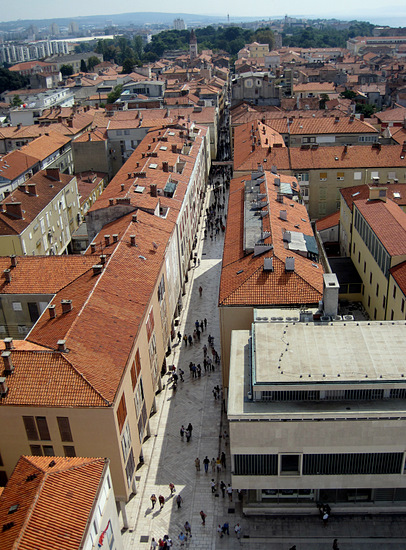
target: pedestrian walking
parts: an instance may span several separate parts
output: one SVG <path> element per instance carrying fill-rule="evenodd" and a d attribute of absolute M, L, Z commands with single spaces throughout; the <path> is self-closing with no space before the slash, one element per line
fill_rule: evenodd
<path fill-rule="evenodd" d="M 182 442 L 184 439 L 185 429 L 183 425 L 182 425 L 180 429 L 180 435 Z"/>
<path fill-rule="evenodd" d="M 228 444 L 228 438 L 229 438 L 228 434 L 226 430 L 224 430 L 223 434 L 223 438 L 226 448 Z"/>
<path fill-rule="evenodd" d="M 195 459 L 195 463 L 196 471 L 199 472 L 200 472 L 200 459 L 198 457 Z"/>
<path fill-rule="evenodd" d="M 181 507 L 181 503 L 182 505 L 183 500 L 180 494 L 178 494 L 176 498 L 177 508 L 180 509 Z"/>
<path fill-rule="evenodd" d="M 204 318 L 204 324 L 205 330 L 207 327 L 207 320 L 208 319 Z"/>
<path fill-rule="evenodd" d="M 191 526 L 189 522 L 187 520 L 184 525 L 184 528 L 187 535 L 189 535 L 190 539 L 192 537 L 191 528 Z"/>
<path fill-rule="evenodd" d="M 220 457 L 217 457 L 216 462 L 216 467 L 217 473 L 221 473 L 221 461 Z"/>
<path fill-rule="evenodd" d="M 213 478 L 212 479 L 210 483 L 211 489 L 212 494 L 214 494 L 216 490 L 216 484 Z"/>
<path fill-rule="evenodd" d="M 337 539 L 334 539 L 332 547 L 333 550 L 339 550 L 338 543 Z"/>
<path fill-rule="evenodd" d="M 241 535 L 241 526 L 237 523 L 234 528 L 235 534 L 236 532 L 237 539 L 240 539 Z"/>
<path fill-rule="evenodd" d="M 184 371 L 180 368 L 178 369 L 179 375 L 181 382 L 184 382 L 184 377 L 183 379 Z"/>
<path fill-rule="evenodd" d="M 201 332 L 203 332 L 204 326 L 204 322 L 202 321 L 200 321 L 200 326 Z"/>
<path fill-rule="evenodd" d="M 328 523 L 329 515 L 326 511 L 325 513 L 324 513 L 322 518 L 324 527 L 326 527 Z"/>
<path fill-rule="evenodd" d="M 210 463 L 211 463 L 211 465 L 212 473 L 214 474 L 216 470 L 216 461 L 213 457 Z"/>
<path fill-rule="evenodd" d="M 199 294 L 201 298 L 202 296 L 203 289 L 202 286 L 199 286 Z"/>
<path fill-rule="evenodd" d="M 192 436 L 193 427 L 191 423 L 189 423 L 187 428 L 190 433 L 190 436 Z"/>
<path fill-rule="evenodd" d="M 169 484 L 170 492 L 171 496 L 175 493 L 176 489 L 175 490 L 175 486 L 172 482 L 170 483 Z"/>
<path fill-rule="evenodd" d="M 195 324 L 196 330 L 198 330 L 200 325 L 199 321 L 197 320 L 196 319 Z"/>
<path fill-rule="evenodd" d="M 205 471 L 206 475 L 208 472 L 208 468 L 210 463 L 210 459 L 209 461 L 208 457 L 207 455 L 203 461 Z"/>
<path fill-rule="evenodd" d="M 223 468 L 226 469 L 226 456 L 224 450 L 221 455 L 221 463 Z"/>
<path fill-rule="evenodd" d="M 160 508 L 161 509 L 163 508 L 165 503 L 165 499 L 163 495 L 159 495 L 158 500 L 159 500 Z"/>
<path fill-rule="evenodd" d="M 189 345 L 190 347 L 193 343 L 193 340 L 191 335 L 189 335 L 188 338 Z"/>
<path fill-rule="evenodd" d="M 229 496 L 229 501 L 232 502 L 232 498 L 233 490 L 230 484 L 228 484 L 227 490 L 228 498 Z"/>
<path fill-rule="evenodd" d="M 186 442 L 188 443 L 190 442 L 191 434 L 189 430 L 187 429 L 185 430 Z"/>
<path fill-rule="evenodd" d="M 150 550 L 155 550 L 158 546 L 157 540 L 156 542 L 154 538 L 152 538 L 151 543 Z"/>
<path fill-rule="evenodd" d="M 182 339 L 182 336 L 180 332 L 178 331 L 177 335 L 178 339 L 178 345 Z"/>
<path fill-rule="evenodd" d="M 188 342 L 188 338 L 186 334 L 183 336 L 183 340 L 185 344 L 185 347 L 187 347 Z"/>
<path fill-rule="evenodd" d="M 200 512 L 200 516 L 202 520 L 202 525 L 205 525 L 205 520 L 207 516 L 202 509 Z"/>
<path fill-rule="evenodd" d="M 157 501 L 157 498 L 155 494 L 152 494 L 150 498 L 152 506 L 152 509 L 154 509 L 154 507 Z"/>
<path fill-rule="evenodd" d="M 217 530 L 218 533 L 220 538 L 223 538 L 223 530 L 221 525 L 219 523 Z"/>
<path fill-rule="evenodd" d="M 220 488 L 222 492 L 222 497 L 225 498 L 226 486 L 226 485 L 223 480 L 222 482 L 221 480 L 220 484 Z"/>
<path fill-rule="evenodd" d="M 186 535 L 182 532 L 181 532 L 178 537 L 178 538 L 180 542 L 180 546 L 183 547 L 187 539 Z"/>
<path fill-rule="evenodd" d="M 223 533 L 229 535 L 229 526 L 228 522 L 225 522 L 222 527 Z"/>

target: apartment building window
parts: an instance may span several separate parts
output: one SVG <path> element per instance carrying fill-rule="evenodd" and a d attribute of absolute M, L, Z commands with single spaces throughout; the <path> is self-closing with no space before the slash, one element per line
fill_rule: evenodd
<path fill-rule="evenodd" d="M 337 180 L 342 181 L 344 180 L 344 172 L 337 172 Z"/>
<path fill-rule="evenodd" d="M 123 434 L 121 440 L 121 444 L 124 461 L 125 463 L 131 449 L 131 434 L 129 422 L 127 422 L 125 427 L 123 431 Z"/>
<path fill-rule="evenodd" d="M 372 277 L 372 272 L 370 272 L 369 283 L 372 284 L 372 279 L 373 275 Z"/>
<path fill-rule="evenodd" d="M 30 445 L 31 455 L 34 456 L 42 456 L 42 450 L 41 445 Z"/>
<path fill-rule="evenodd" d="M 324 216 L 326 213 L 326 203 L 324 202 L 320 202 L 318 207 L 319 215 Z"/>
<path fill-rule="evenodd" d="M 376 287 L 376 295 L 378 298 L 379 294 L 379 284 L 377 284 Z"/>
<path fill-rule="evenodd" d="M 353 253 L 355 253 L 355 241 L 353 244 Z"/>
<path fill-rule="evenodd" d="M 278 454 L 273 454 L 269 455 L 265 454 L 253 455 L 238 455 L 234 455 L 234 475 L 278 475 Z"/>
<path fill-rule="evenodd" d="M 358 255 L 358 263 L 360 263 L 361 259 L 361 254 L 359 250 Z"/>
<path fill-rule="evenodd" d="M 386 302 L 386 296 L 383 296 L 383 300 L 382 307 L 385 308 Z"/>
<path fill-rule="evenodd" d="M 303 464 L 302 475 L 373 475 L 396 474 L 400 474 L 403 460 L 403 453 L 343 453 L 341 454 L 315 454 L 303 455 Z"/>
<path fill-rule="evenodd" d="M 126 465 L 126 472 L 128 487 L 130 487 L 135 468 L 135 464 L 133 452 L 132 448 Z"/>
<path fill-rule="evenodd" d="M 391 320 L 395 319 L 394 318 L 394 312 L 395 311 L 391 310 Z"/>
<path fill-rule="evenodd" d="M 154 328 L 154 319 L 153 310 L 151 307 L 146 324 L 147 334 L 148 341 L 149 341 L 152 335 Z"/>
<path fill-rule="evenodd" d="M 54 449 L 52 445 L 46 445 L 42 446 L 43 451 L 43 455 L 46 456 L 55 456 Z"/>
<path fill-rule="evenodd" d="M 377 316 L 377 310 L 375 307 L 374 312 L 374 320 L 376 320 Z"/>
<path fill-rule="evenodd" d="M 281 455 L 280 460 L 280 474 L 300 474 L 300 455 L 288 454 L 286 455 Z"/>
<path fill-rule="evenodd" d="M 370 307 L 370 300 L 371 300 L 370 296 L 368 296 L 368 307 Z"/>
<path fill-rule="evenodd" d="M 136 369 L 135 365 L 135 361 L 133 361 L 131 367 L 130 371 L 132 384 L 132 389 L 134 390 L 136 386 L 137 380 Z"/>
<path fill-rule="evenodd" d="M 61 441 L 66 442 L 71 442 L 74 440 L 73 439 L 70 427 L 69 418 L 67 417 L 57 417 L 57 421 L 60 433 L 61 439 Z"/>
<path fill-rule="evenodd" d="M 116 414 L 117 414 L 117 420 L 119 425 L 119 429 L 120 433 L 121 433 L 127 414 L 125 398 L 125 396 L 123 392 Z"/>
<path fill-rule="evenodd" d="M 366 273 L 366 263 L 364 260 L 364 273 Z"/>
<path fill-rule="evenodd" d="M 401 310 L 402 314 L 404 311 L 405 301 L 402 297 L 401 306 Z"/>
<path fill-rule="evenodd" d="M 26 431 L 27 437 L 30 440 L 36 441 L 37 440 L 51 440 L 47 424 L 47 421 L 45 417 L 23 416 L 23 420 Z"/>
<path fill-rule="evenodd" d="M 64 451 L 64 456 L 67 457 L 76 457 L 75 447 L 73 446 L 64 445 L 63 447 Z"/>
<path fill-rule="evenodd" d="M 354 180 L 358 181 L 362 179 L 362 173 L 361 171 L 357 171 L 355 172 L 354 173 Z"/>
<path fill-rule="evenodd" d="M 396 289 L 397 291 L 396 286 L 394 286 L 393 291 L 393 296 L 394 300 L 396 297 Z"/>
<path fill-rule="evenodd" d="M 320 187 L 319 192 L 319 200 L 326 200 L 327 196 L 327 188 L 325 187 Z"/>

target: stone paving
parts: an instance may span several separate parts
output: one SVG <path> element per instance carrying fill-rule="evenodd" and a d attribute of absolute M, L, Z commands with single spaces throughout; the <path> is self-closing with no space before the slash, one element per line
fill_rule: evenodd
<path fill-rule="evenodd" d="M 214 335 L 214 347 L 220 353 L 219 320 L 217 305 L 223 243 L 223 235 L 221 231 L 215 240 L 203 239 L 204 222 L 202 217 L 198 239 L 197 251 L 201 263 L 190 270 L 179 329 L 182 334 L 193 334 L 195 320 L 208 319 L 207 329 L 202 333 L 200 343 L 185 347 L 184 343 L 174 346 L 167 364 L 174 364 L 185 371 L 183 383 L 179 381 L 177 392 L 173 391 L 166 375 L 164 389 L 157 397 L 157 412 L 150 420 L 151 437 L 143 444 L 144 464 L 137 472 L 137 493 L 126 506 L 129 528 L 123 532 L 123 543 L 126 550 L 149 550 L 152 536 L 157 540 L 167 534 L 172 538 L 175 548 L 180 548 L 178 536 L 187 520 L 191 524 L 192 534 L 184 548 L 207 550 L 243 548 L 256 549 L 288 550 L 295 544 L 297 550 L 331 550 L 334 538 L 338 538 L 340 550 L 372 550 L 380 548 L 405 549 L 406 522 L 402 516 L 332 516 L 325 528 L 318 517 L 243 517 L 237 495 L 233 495 L 233 503 L 219 491 L 213 495 L 210 486 L 211 479 L 230 483 L 230 472 L 228 468 L 220 474 L 204 473 L 203 457 L 216 458 L 223 449 L 227 456 L 227 468 L 230 463 L 228 449 L 219 435 L 228 429 L 220 401 L 214 399 L 212 392 L 214 386 L 221 383 L 219 366 L 215 372 L 203 373 L 201 378 L 192 378 L 189 373 L 189 361 L 203 365 L 203 346 L 207 341 L 208 334 Z M 190 422 L 194 429 L 190 443 L 181 439 L 179 431 L 182 424 L 186 427 Z M 152 511 L 150 499 L 152 493 L 165 496 L 166 502 L 161 511 L 158 502 Z M 219 537 L 215 528 L 227 520 L 230 526 L 230 536 Z M 242 526 L 242 536 L 238 541 L 232 529 L 237 522 Z M 207 513 L 206 526 L 201 525 L 200 509 Z M 181 509 L 177 509 L 176 494 L 181 494 L 183 500 Z M 201 461 L 201 471 L 197 473 L 194 462 L 197 456 Z M 175 483 L 176 493 L 171 498 L 169 485 Z M 206 198 L 207 207 L 212 191 L 208 191 Z M 199 296 L 199 286 L 203 287 L 203 295 Z"/>

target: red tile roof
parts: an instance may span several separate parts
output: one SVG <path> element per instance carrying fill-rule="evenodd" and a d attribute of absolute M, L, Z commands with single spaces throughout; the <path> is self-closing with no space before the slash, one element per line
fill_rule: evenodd
<path fill-rule="evenodd" d="M 0 176 L 6 180 L 12 181 L 16 180 L 19 176 L 31 169 L 38 164 L 38 159 L 35 157 L 16 150 L 9 153 L 0 159 Z"/>
<path fill-rule="evenodd" d="M 406 294 L 406 262 L 402 262 L 396 266 L 391 268 L 390 271 L 394 279 L 405 296 Z"/>
<path fill-rule="evenodd" d="M 369 198 L 370 188 L 368 185 L 360 185 L 356 186 L 350 187 L 340 189 L 340 192 L 348 207 L 352 210 L 354 201 Z M 390 183 L 390 184 L 380 186 L 382 187 L 386 187 L 387 191 L 386 193 L 387 197 L 400 206 L 406 205 L 406 183 Z"/>
<path fill-rule="evenodd" d="M 32 157 L 36 158 L 38 160 L 44 160 L 53 153 L 62 147 L 70 142 L 70 138 L 61 135 L 57 133 L 50 132 L 49 135 L 44 135 L 34 140 L 27 145 L 21 148 L 21 152 Z"/>
<path fill-rule="evenodd" d="M 336 226 L 339 225 L 340 219 L 340 211 L 338 211 L 334 213 L 317 220 L 316 225 L 317 231 L 322 231 Z"/>
<path fill-rule="evenodd" d="M 399 206 L 389 199 L 386 202 L 379 200 L 370 201 L 366 199 L 353 202 L 357 208 L 387 251 L 390 256 L 399 256 L 406 255 L 406 214 Z"/>
<path fill-rule="evenodd" d="M 93 508 L 108 460 L 101 458 L 80 458 L 36 457 L 22 456 L 18 462 L 10 479 L 0 498 L 0 525 L 12 524 L 10 528 L 1 533 L 1 550 L 39 550 L 76 550 L 81 547 L 82 539 L 86 532 L 88 520 Z M 16 512 L 10 513 L 11 506 L 17 506 Z"/>
<path fill-rule="evenodd" d="M 270 215 L 263 218 L 263 231 L 269 231 L 270 235 L 263 242 L 273 245 L 273 250 L 255 257 L 251 254 L 245 254 L 243 245 L 244 237 L 244 183 L 246 176 L 231 181 L 227 221 L 219 296 L 219 306 L 270 306 L 296 304 L 316 303 L 321 299 L 323 290 L 323 268 L 320 264 L 286 248 L 283 241 L 284 230 L 301 232 L 305 235 L 314 236 L 305 206 L 285 197 L 283 207 L 276 201 L 277 189 L 274 184 L 274 176 L 265 171 L 266 181 L 260 186 L 261 193 L 266 193 L 270 204 L 266 209 Z M 286 256 L 293 256 L 295 260 L 295 268 L 293 273 L 285 273 Z M 273 272 L 263 270 L 264 257 L 273 257 Z M 287 221 L 280 220 L 280 208 L 287 209 Z M 280 176 L 283 182 L 287 176 Z"/>

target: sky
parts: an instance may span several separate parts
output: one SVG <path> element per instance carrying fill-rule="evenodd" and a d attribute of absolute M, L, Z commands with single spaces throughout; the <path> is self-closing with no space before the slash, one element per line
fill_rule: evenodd
<path fill-rule="evenodd" d="M 55 0 L 15 0 L 10 2 L 3 2 L 0 16 L 0 20 L 7 21 L 22 19 L 46 19 L 62 17 L 73 17 L 83 15 L 97 15 L 143 11 L 182 13 L 195 13 L 208 15 L 253 16 L 260 19 L 269 17 L 296 16 L 315 18 L 325 18 L 336 17 L 346 20 L 357 19 L 378 21 L 376 20 L 392 17 L 394 26 L 406 25 L 406 0 L 390 0 L 386 6 L 382 0 L 341 0 L 337 2 L 314 0 L 306 3 L 301 0 L 292 0 L 288 3 L 284 0 L 256 0 L 253 4 L 244 0 L 207 0 L 199 4 L 186 4 L 181 0 L 155 0 L 150 9 L 145 9 L 145 4 L 131 0 L 122 0 L 117 4 L 103 0 L 69 0 L 69 2 L 55 2 Z"/>

